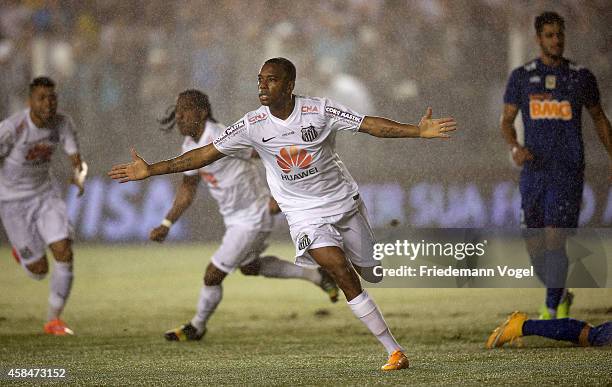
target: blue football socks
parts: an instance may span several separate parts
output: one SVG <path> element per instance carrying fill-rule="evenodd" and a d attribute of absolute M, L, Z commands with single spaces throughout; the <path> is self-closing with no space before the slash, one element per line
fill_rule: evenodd
<path fill-rule="evenodd" d="M 569 265 L 568 258 L 563 248 L 557 250 L 546 250 L 545 255 L 546 266 L 545 273 L 546 283 L 547 288 L 546 305 L 549 310 L 556 310 L 563 296 Z"/>
<path fill-rule="evenodd" d="M 589 324 L 583 321 L 570 318 L 562 318 L 564 319 L 544 320 L 526 320 L 523 325 L 522 330 L 523 336 L 527 336 L 534 335 L 562 341 L 567 341 L 582 345 L 601 346 L 612 345 L 612 321 L 606 322 L 595 327 L 590 327 L 587 337 L 585 327 Z M 581 334 L 586 336 L 581 338 Z"/>
<path fill-rule="evenodd" d="M 535 335 L 556 340 L 569 341 L 578 344 L 581 332 L 587 323 L 586 322 L 570 318 L 562 318 L 564 319 L 542 320 L 526 320 L 522 328 L 524 337 L 525 336 Z"/>
<path fill-rule="evenodd" d="M 531 262 L 535 272 L 537 276 L 540 280 L 542 283 L 546 284 L 546 258 L 545 254 L 541 253 L 540 255 L 534 256 L 530 256 Z"/>

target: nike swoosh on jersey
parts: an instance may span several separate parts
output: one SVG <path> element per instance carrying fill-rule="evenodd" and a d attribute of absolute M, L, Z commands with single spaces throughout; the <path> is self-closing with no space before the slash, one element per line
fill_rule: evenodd
<path fill-rule="evenodd" d="M 275 136 L 267 139 L 262 137 L 262 142 L 265 143 L 277 137 Z"/>

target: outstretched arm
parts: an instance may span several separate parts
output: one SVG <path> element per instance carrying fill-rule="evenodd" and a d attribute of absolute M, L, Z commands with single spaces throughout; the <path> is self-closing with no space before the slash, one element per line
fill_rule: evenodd
<path fill-rule="evenodd" d="M 511 104 L 504 104 L 504 108 L 501 123 L 501 129 L 504 139 L 511 149 L 513 159 L 517 166 L 521 166 L 528 160 L 533 160 L 533 156 L 529 150 L 518 143 L 516 130 L 514 126 L 514 122 L 518 113 L 518 106 Z"/>
<path fill-rule="evenodd" d="M 612 129 L 611 124 L 602 108 L 600 104 L 597 104 L 587 109 L 593 121 L 596 130 L 599 137 L 607 152 L 612 160 Z"/>
<path fill-rule="evenodd" d="M 166 224 L 162 224 L 152 230 L 149 237 L 152 241 L 163 242 L 167 236 L 169 232 L 171 224 L 176 222 L 192 203 L 197 191 L 198 184 L 200 180 L 200 175 L 195 175 L 193 176 L 184 176 L 182 183 L 177 190 L 172 208 L 168 212 L 165 218 L 170 223 Z"/>
<path fill-rule="evenodd" d="M 113 166 L 111 170 L 107 173 L 111 178 L 123 183 L 130 181 L 146 179 L 151 176 L 175 173 L 190 170 L 197 169 L 210 164 L 226 155 L 217 150 L 211 143 L 206 146 L 192 150 L 174 158 L 148 165 L 137 153 L 133 147 L 131 150 L 132 162 Z"/>
<path fill-rule="evenodd" d="M 456 130 L 457 126 L 456 121 L 451 117 L 436 119 L 432 119 L 432 109 L 428 108 L 426 114 L 421 119 L 418 126 L 401 123 L 381 117 L 366 116 L 363 120 L 359 129 L 360 132 L 364 132 L 376 137 L 387 138 L 403 138 L 407 137 L 420 138 L 450 138 L 449 132 Z"/>
<path fill-rule="evenodd" d="M 610 159 L 610 179 L 612 179 L 612 128 L 611 124 L 602 108 L 600 104 L 595 105 L 587 109 L 593 121 L 596 130 L 599 137 L 607 152 Z"/>

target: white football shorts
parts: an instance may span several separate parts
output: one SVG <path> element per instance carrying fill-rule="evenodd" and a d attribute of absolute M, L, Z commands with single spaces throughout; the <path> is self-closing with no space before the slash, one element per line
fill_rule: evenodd
<path fill-rule="evenodd" d="M 341 248 L 350 262 L 359 267 L 373 267 L 379 265 L 379 261 L 373 258 L 373 247 L 375 243 L 375 237 L 369 222 L 366 207 L 360 199 L 358 207 L 347 213 L 298 221 L 290 226 L 290 233 L 296 248 L 295 263 L 301 266 L 318 266 L 307 250 L 324 247 L 335 246 Z"/>
<path fill-rule="evenodd" d="M 45 255 L 47 245 L 66 239 L 73 239 L 73 230 L 68 218 L 66 204 L 55 189 L 51 189 L 34 196 L 20 200 L 0 202 L 0 217 L 9 240 L 19 257 L 21 263 L 24 267 L 36 261 Z"/>
<path fill-rule="evenodd" d="M 257 228 L 252 224 L 236 224 L 228 225 L 224 235 L 220 246 L 211 258 L 212 263 L 219 269 L 224 272 L 229 274 L 237 268 L 251 263 L 259 257 L 267 247 L 266 241 L 269 236 L 273 218 L 271 214 L 267 211 L 262 222 L 257 224 Z"/>

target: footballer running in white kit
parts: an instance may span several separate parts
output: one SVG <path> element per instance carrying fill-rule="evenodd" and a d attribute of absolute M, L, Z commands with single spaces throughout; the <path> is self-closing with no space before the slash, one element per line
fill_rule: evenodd
<path fill-rule="evenodd" d="M 384 138 L 449 138 L 449 132 L 456 130 L 456 121 L 451 117 L 432 119 L 432 109 L 428 108 L 418 125 L 404 124 L 381 117 L 363 116 L 329 99 L 297 96 L 293 93 L 296 79 L 296 68 L 287 58 L 271 58 L 264 63 L 258 75 L 259 98 L 262 105 L 258 110 L 248 113 L 240 120 L 225 130 L 213 143 L 169 160 L 148 164 L 132 149 L 132 162 L 113 166 L 108 175 L 122 183 L 161 174 L 174 173 L 213 164 L 227 155 L 232 155 L 252 146 L 259 154 L 264 162 L 271 192 L 288 219 L 296 249 L 297 262 L 319 264 L 330 274 L 342 290 L 353 313 L 362 322 L 387 350 L 389 357 L 381 369 L 387 371 L 409 368 L 409 362 L 402 348 L 392 335 L 376 303 L 362 287 L 356 272 L 369 280 L 381 280 L 367 275 L 377 263 L 372 256 L 373 238 L 363 204 L 360 199 L 356 184 L 334 151 L 335 133 L 340 130 L 357 131 Z"/>
<path fill-rule="evenodd" d="M 152 240 L 162 242 L 166 237 L 171 226 L 193 202 L 199 181 L 205 181 L 211 194 L 218 204 L 226 229 L 220 246 L 213 256 L 206 270 L 195 315 L 190 322 L 165 333 L 165 339 L 174 341 L 199 340 L 205 334 L 207 322 L 222 299 L 222 282 L 226 275 L 239 268 L 244 275 L 260 275 L 273 278 L 299 278 L 310 281 L 324 290 L 333 302 L 337 301 L 338 288 L 325 271 L 306 269 L 273 256 L 261 256 L 273 224 L 272 212 L 279 212 L 278 207 L 272 198 L 252 159 L 253 148 L 245 149 L 215 164 L 184 172 L 183 183 L 178 189 L 174 203 L 160 226 L 152 230 L 150 236 Z M 208 97 L 199 90 L 190 89 L 179 94 L 174 113 L 161 122 L 170 124 L 165 130 L 170 130 L 176 124 L 184 140 L 181 150 L 185 153 L 209 144 L 223 132 L 224 128 L 213 119 Z"/>
<path fill-rule="evenodd" d="M 200 176 L 206 183 L 210 193 L 217 203 L 226 228 L 221 245 L 211 259 L 215 266 L 228 274 L 239 266 L 243 266 L 258 258 L 265 247 L 265 241 L 272 228 L 273 220 L 269 207 L 270 195 L 256 168 L 255 164 L 251 161 L 252 149 L 245 149 L 241 152 L 237 152 L 233 157 L 225 158 L 218 163 L 195 170 L 183 172 L 187 176 Z M 185 137 L 182 147 L 183 153 L 211 143 L 226 127 L 207 119 L 204 131 L 197 143 L 190 135 Z"/>
<path fill-rule="evenodd" d="M 52 156 L 59 147 L 71 160 L 75 174 L 73 181 L 79 188 L 82 195 L 86 166 L 81 160 L 73 121 L 69 116 L 56 112 L 57 102 L 53 83 L 48 77 L 35 78 L 30 87 L 30 107 L 15 114 L 0 123 L 0 218 L 13 249 L 13 255 L 31 277 L 39 280 L 44 278 L 48 270 L 45 248 L 50 247 L 56 261 L 50 284 L 48 322 L 45 326 L 45 333 L 61 335 L 71 332 L 59 318 L 70 292 L 72 281 L 72 228 L 69 222 L 65 203 L 55 182 L 50 176 L 50 167 Z"/>

